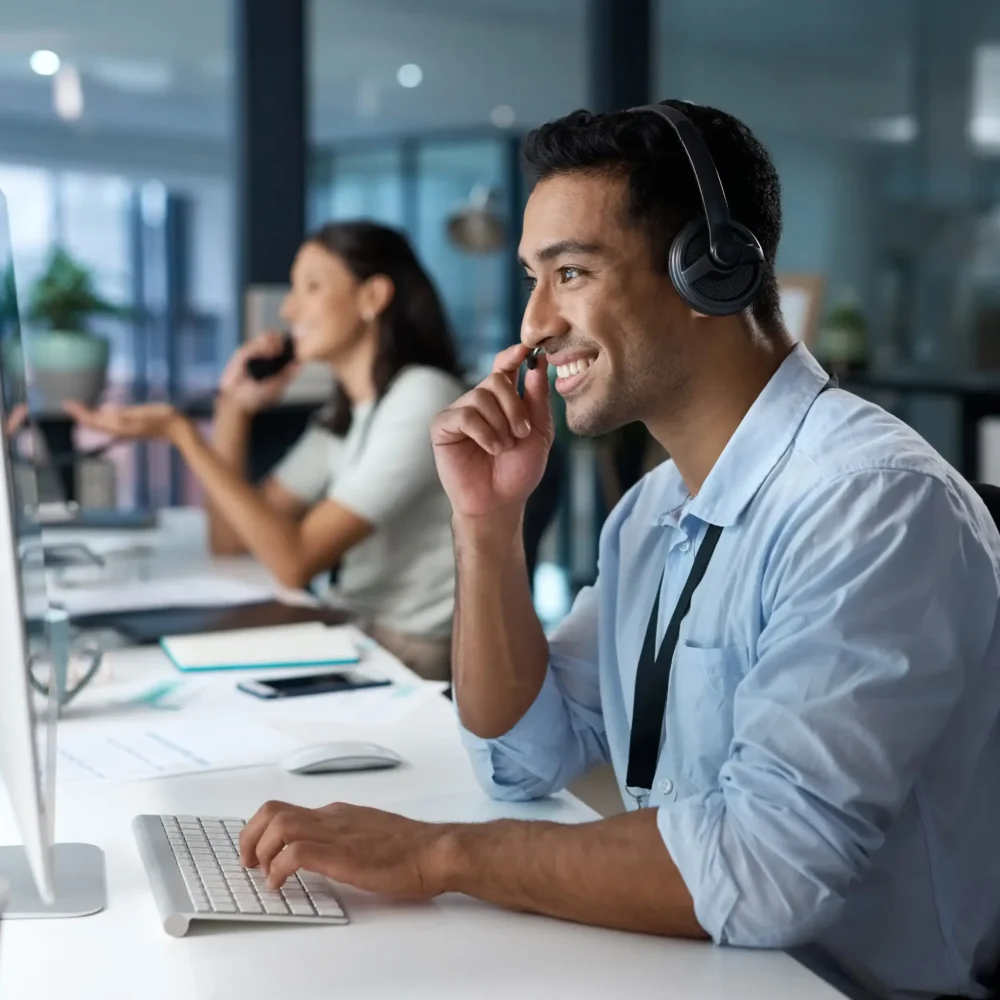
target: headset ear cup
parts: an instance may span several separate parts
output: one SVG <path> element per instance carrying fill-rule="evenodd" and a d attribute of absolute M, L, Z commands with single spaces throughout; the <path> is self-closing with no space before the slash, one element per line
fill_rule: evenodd
<path fill-rule="evenodd" d="M 723 271 L 712 265 L 708 271 L 691 281 L 685 279 L 685 272 L 702 258 L 707 257 L 709 249 L 708 227 L 702 219 L 695 219 L 686 225 L 675 237 L 669 253 L 669 274 L 676 291 L 691 308 L 707 315 L 730 315 L 740 313 L 754 302 L 763 281 L 765 263 L 757 240 L 747 228 L 736 222 L 731 223 L 735 234 L 739 240 L 747 245 L 749 252 L 744 262 L 731 271 Z"/>

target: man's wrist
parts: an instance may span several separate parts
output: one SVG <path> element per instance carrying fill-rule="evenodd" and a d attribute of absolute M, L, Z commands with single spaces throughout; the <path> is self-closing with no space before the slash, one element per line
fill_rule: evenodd
<path fill-rule="evenodd" d="M 454 824 L 436 824 L 433 835 L 429 838 L 421 866 L 427 884 L 433 888 L 435 896 L 443 893 L 465 891 L 463 887 L 467 884 L 466 876 L 469 869 L 468 860 L 469 856 L 468 833 L 477 824 Z"/>
<path fill-rule="evenodd" d="M 456 545 L 460 551 L 469 550 L 491 555 L 508 553 L 522 543 L 523 531 L 524 505 L 516 505 L 488 515 L 473 517 L 466 517 L 459 514 L 453 515 L 452 524 Z"/>

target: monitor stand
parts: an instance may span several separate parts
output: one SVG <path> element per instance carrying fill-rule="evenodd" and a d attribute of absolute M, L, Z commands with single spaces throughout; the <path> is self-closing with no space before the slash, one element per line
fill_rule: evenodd
<path fill-rule="evenodd" d="M 2 914 L 3 919 L 79 917 L 96 913 L 105 908 L 107 895 L 105 873 L 104 852 L 94 845 L 78 843 L 56 843 L 52 848 L 53 882 L 57 896 L 52 904 L 45 903 L 38 894 L 23 847 L 15 846 L 0 847 L 0 876 L 9 883 L 9 901 Z"/>

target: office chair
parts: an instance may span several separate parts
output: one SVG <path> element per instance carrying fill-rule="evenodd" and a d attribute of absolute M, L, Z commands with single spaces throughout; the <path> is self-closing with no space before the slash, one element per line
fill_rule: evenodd
<path fill-rule="evenodd" d="M 995 523 L 1000 527 L 1000 487 L 983 483 L 972 482 L 971 484 L 977 493 L 984 502 L 992 517 Z"/>
<path fill-rule="evenodd" d="M 984 483 L 972 482 L 971 484 L 986 506 L 995 523 L 1000 529 L 1000 487 Z M 997 968 L 991 984 L 995 996 L 1000 997 L 1000 967 Z"/>

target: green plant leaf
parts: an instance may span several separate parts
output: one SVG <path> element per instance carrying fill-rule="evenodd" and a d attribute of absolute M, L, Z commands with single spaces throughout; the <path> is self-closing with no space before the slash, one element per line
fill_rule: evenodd
<path fill-rule="evenodd" d="M 53 252 L 46 270 L 33 285 L 28 304 L 27 316 L 30 321 L 54 330 L 85 333 L 92 318 L 101 315 L 123 315 L 123 310 L 104 299 L 96 291 L 92 272 L 72 258 L 65 250 L 57 247 Z"/>

